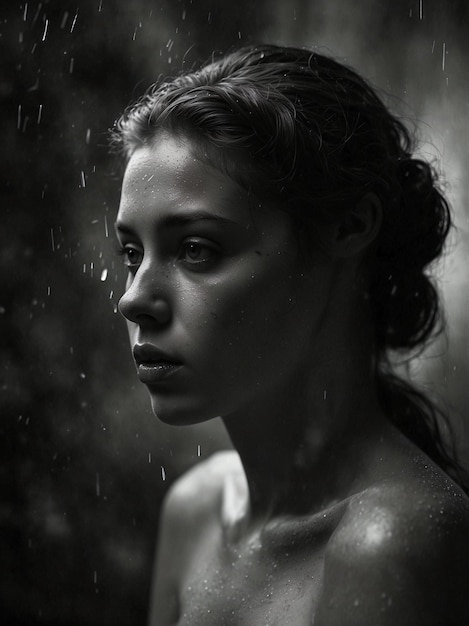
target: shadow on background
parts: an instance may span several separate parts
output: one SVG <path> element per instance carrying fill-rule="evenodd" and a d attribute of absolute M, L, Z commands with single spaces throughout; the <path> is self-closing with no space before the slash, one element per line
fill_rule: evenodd
<path fill-rule="evenodd" d="M 112 2 L 108 0 L 11 2 L 0 10 L 2 157 L 0 322 L 2 345 L 0 356 L 1 387 L 0 620 L 1 624 L 122 625 L 145 623 L 159 506 L 169 484 L 185 469 L 218 448 L 229 445 L 218 423 L 179 430 L 164 427 L 151 415 L 144 390 L 136 383 L 123 322 L 115 312 L 124 278 L 113 251 L 113 225 L 119 198 L 121 167 L 107 152 L 107 130 L 123 109 L 160 75 L 176 72 L 240 42 L 256 40 L 320 46 L 346 59 L 379 85 L 408 101 L 434 141 L 447 172 L 459 227 L 457 247 L 448 258 L 441 275 L 449 312 L 449 345 L 439 342 L 431 357 L 412 366 L 411 373 L 441 395 L 453 414 L 461 438 L 467 409 L 467 325 L 464 296 L 467 291 L 467 173 L 468 168 L 467 47 L 468 7 L 463 0 L 442 3 L 435 0 L 364 1 L 352 4 L 344 0 L 245 1 L 175 0 Z"/>

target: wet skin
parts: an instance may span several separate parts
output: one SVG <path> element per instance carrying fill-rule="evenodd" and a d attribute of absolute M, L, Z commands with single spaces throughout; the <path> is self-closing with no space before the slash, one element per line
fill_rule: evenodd
<path fill-rule="evenodd" d="M 469 572 L 468 501 L 458 488 L 400 435 L 388 432 L 387 440 L 378 445 L 379 456 L 367 458 L 367 470 L 356 484 L 355 493 L 321 510 L 302 516 L 278 516 L 243 531 L 243 506 L 246 494 L 242 468 L 235 453 L 222 453 L 199 465 L 174 485 L 167 498 L 162 522 L 149 626 L 158 626 L 202 624 L 206 626 L 377 626 L 462 626 L 468 623 L 469 609 L 465 589 Z"/>
<path fill-rule="evenodd" d="M 274 207 L 260 205 L 231 179 L 195 158 L 189 139 L 160 135 L 155 142 L 137 149 L 127 166 L 116 227 L 129 277 L 119 308 L 127 320 L 131 344 L 136 350 L 139 377 L 148 388 L 154 412 L 161 420 L 174 425 L 204 421 L 220 415 L 238 452 L 209 459 L 177 482 L 168 495 L 163 514 L 150 621 L 153 626 L 201 624 L 219 626 L 370 624 L 464 624 L 469 612 L 462 590 L 469 575 L 468 500 L 427 458 L 389 425 L 376 401 L 370 374 L 369 320 L 360 302 L 359 258 L 345 261 L 347 238 L 335 241 L 336 256 L 313 248 L 307 264 L 299 253 L 297 239 L 288 216 Z M 354 251 L 370 229 L 365 228 L 352 240 Z"/>

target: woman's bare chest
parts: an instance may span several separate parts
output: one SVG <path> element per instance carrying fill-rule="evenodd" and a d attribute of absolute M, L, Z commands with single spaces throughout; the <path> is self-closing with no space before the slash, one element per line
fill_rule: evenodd
<path fill-rule="evenodd" d="M 289 551 L 288 546 L 278 546 L 274 549 L 255 540 L 236 547 L 223 545 L 218 538 L 205 537 L 194 553 L 179 590 L 180 610 L 178 626 L 187 626 L 197 624 L 208 626 L 282 626 L 288 624 L 311 625 L 322 579 L 323 563 L 323 552 L 320 548 Z"/>

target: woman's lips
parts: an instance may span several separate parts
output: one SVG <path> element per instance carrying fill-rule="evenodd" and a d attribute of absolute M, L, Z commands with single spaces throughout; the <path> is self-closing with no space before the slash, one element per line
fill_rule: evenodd
<path fill-rule="evenodd" d="M 181 368 L 181 364 L 164 361 L 157 362 L 144 362 L 137 365 L 137 376 L 142 383 L 150 385 L 152 384 L 156 384 L 168 378 Z"/>
<path fill-rule="evenodd" d="M 155 384 L 166 379 L 175 373 L 180 368 L 182 364 L 159 348 L 151 344 L 146 343 L 144 344 L 136 344 L 133 348 L 133 353 L 137 369 L 137 374 L 140 381 L 145 384 Z"/>

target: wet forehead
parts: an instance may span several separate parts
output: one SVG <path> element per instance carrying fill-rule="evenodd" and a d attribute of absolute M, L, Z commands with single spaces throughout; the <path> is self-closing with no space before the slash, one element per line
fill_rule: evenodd
<path fill-rule="evenodd" d="M 243 208 L 248 209 L 249 199 L 247 192 L 231 179 L 197 159 L 192 152 L 190 141 L 167 135 L 162 135 L 152 144 L 137 149 L 130 160 L 124 177 L 123 190 L 123 206 L 135 199 L 169 203 L 175 210 L 180 206 L 196 206 L 210 209 L 216 213 L 223 213 L 236 206 L 238 214 Z"/>

